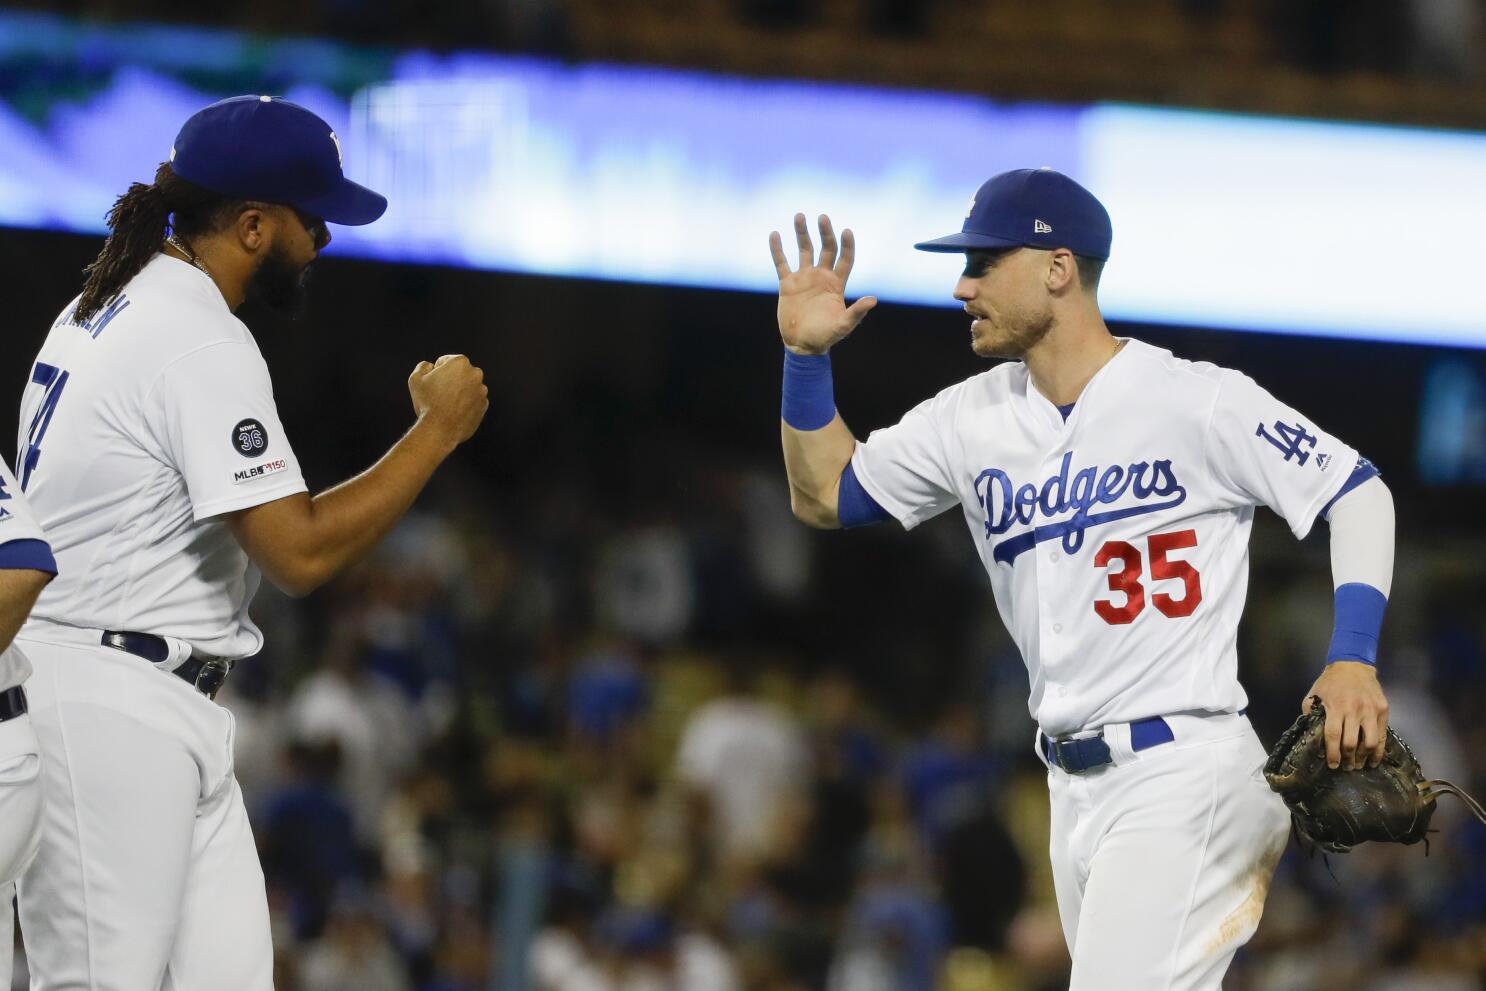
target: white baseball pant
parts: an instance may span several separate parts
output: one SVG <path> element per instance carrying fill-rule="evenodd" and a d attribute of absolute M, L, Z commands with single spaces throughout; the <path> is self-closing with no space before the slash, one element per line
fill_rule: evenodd
<path fill-rule="evenodd" d="M 1078 774 L 1049 767 L 1051 807 L 1051 860 L 1060 915 L 1073 962 L 1070 990 L 1216 991 L 1238 947 L 1247 942 L 1257 928 L 1273 872 L 1289 838 L 1289 813 L 1261 775 L 1266 754 L 1246 717 L 1230 714 L 1168 716 L 1175 740 L 1138 752 L 1130 747 L 1129 724 L 1106 726 L 1103 732 L 1114 762 Z"/>
<path fill-rule="evenodd" d="M 35 671 L 27 685 L 33 723 L 44 750 L 42 832 L 39 853 L 19 882 L 19 908 L 33 991 L 261 991 L 272 988 L 272 951 L 264 880 L 234 771 L 232 715 L 176 676 L 158 670 L 148 661 L 99 644 L 99 631 L 62 632 L 48 625 L 45 640 L 21 641 Z"/>
<path fill-rule="evenodd" d="M 36 853 L 40 836 L 42 798 L 41 791 L 39 743 L 28 713 L 0 722 L 0 987 L 9 989 L 12 977 L 14 933 L 13 897 L 15 889 L 14 881 L 30 864 Z"/>

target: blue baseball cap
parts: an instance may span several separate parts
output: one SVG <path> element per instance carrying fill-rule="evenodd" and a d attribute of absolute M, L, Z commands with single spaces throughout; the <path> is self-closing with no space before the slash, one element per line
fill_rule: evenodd
<path fill-rule="evenodd" d="M 1109 258 L 1113 229 L 1107 211 L 1094 195 L 1066 175 L 1048 168 L 1006 171 L 986 181 L 976 193 L 960 232 L 913 245 L 918 250 L 946 253 L 1025 246 L 1043 249 L 1067 248 L 1075 254 L 1101 259 Z"/>
<path fill-rule="evenodd" d="M 339 225 L 357 226 L 372 223 L 386 211 L 387 198 L 344 177 L 340 143 L 330 126 L 314 113 L 292 102 L 271 96 L 246 95 L 224 99 L 197 112 L 187 120 L 174 140 L 169 166 L 181 178 L 222 195 L 287 205 L 305 213 Z"/>

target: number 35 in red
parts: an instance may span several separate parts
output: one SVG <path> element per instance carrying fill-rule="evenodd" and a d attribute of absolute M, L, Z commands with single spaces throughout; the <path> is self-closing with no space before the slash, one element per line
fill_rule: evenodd
<path fill-rule="evenodd" d="M 1172 619 L 1191 615 L 1203 599 L 1199 573 L 1186 561 L 1167 559 L 1168 552 L 1195 547 L 1197 543 L 1195 531 L 1188 529 L 1149 536 L 1148 541 L 1152 580 L 1180 579 L 1184 587 L 1183 595 L 1178 599 L 1167 593 L 1152 593 L 1151 602 L 1159 612 Z M 1111 540 L 1105 543 L 1094 557 L 1095 568 L 1107 569 L 1111 561 L 1119 560 L 1123 566 L 1121 570 L 1107 574 L 1109 591 L 1123 594 L 1123 604 L 1116 606 L 1112 600 L 1102 599 L 1094 601 L 1095 612 L 1110 625 L 1130 624 L 1144 609 L 1146 602 L 1145 590 L 1140 581 L 1143 574 L 1142 557 L 1139 550 L 1128 542 Z"/>

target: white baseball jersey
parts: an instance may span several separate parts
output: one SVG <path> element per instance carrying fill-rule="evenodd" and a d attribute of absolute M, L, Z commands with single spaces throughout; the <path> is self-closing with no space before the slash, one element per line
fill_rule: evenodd
<path fill-rule="evenodd" d="M 0 460 L 0 569 L 29 569 L 56 574 L 57 567 L 50 547 L 28 504 L 13 474 L 4 462 Z M 13 644 L 0 653 L 0 691 L 22 683 L 31 674 L 31 666 L 21 651 Z"/>
<path fill-rule="evenodd" d="M 38 356 L 21 407 L 17 475 L 36 515 L 49 537 L 61 571 L 32 610 L 32 620 L 86 628 L 143 632 L 180 638 L 210 656 L 243 657 L 259 651 L 263 638 L 246 611 L 261 578 L 221 515 L 305 491 L 306 485 L 277 413 L 268 369 L 248 328 L 233 315 L 211 278 L 190 264 L 160 253 L 104 309 L 83 325 L 72 320 L 74 300 L 53 325 Z"/>
<path fill-rule="evenodd" d="M 1167 351 L 1131 339 L 1088 383 L 1068 419 L 1032 385 L 1024 363 L 1006 363 L 949 388 L 858 445 L 851 464 L 864 489 L 907 528 L 959 504 L 991 581 L 998 610 L 1029 667 L 1031 713 L 1048 735 L 1061 735 L 1144 718 L 1190 711 L 1236 712 L 1248 704 L 1237 678 L 1236 631 L 1246 597 L 1249 537 L 1255 505 L 1269 505 L 1301 539 L 1356 466 L 1358 454 L 1237 371 L 1177 358 Z"/>

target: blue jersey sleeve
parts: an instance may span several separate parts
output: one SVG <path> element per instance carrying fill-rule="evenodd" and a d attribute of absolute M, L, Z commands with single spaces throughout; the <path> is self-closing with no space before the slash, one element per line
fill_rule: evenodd
<path fill-rule="evenodd" d="M 0 544 L 0 570 L 14 570 L 27 569 L 45 572 L 55 575 L 58 570 L 50 547 L 46 541 L 38 539 L 19 539 Z"/>

